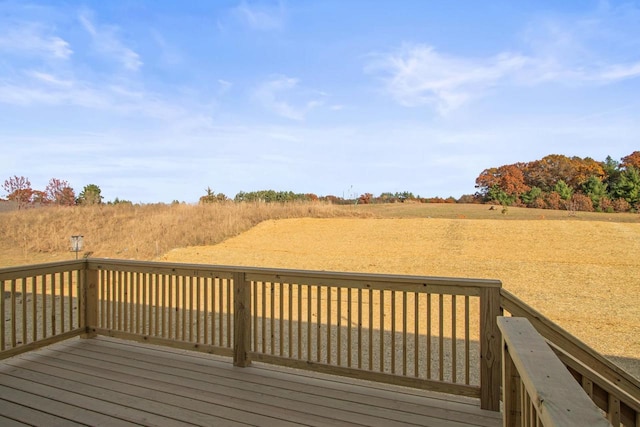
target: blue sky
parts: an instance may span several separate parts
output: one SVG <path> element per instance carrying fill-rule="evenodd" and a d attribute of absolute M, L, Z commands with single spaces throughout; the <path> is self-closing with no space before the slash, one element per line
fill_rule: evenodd
<path fill-rule="evenodd" d="M 604 160 L 610 154 L 615 160 L 640 149 L 640 2 L 554 1 L 186 1 L 0 1 L 0 178 L 27 176 L 35 189 L 44 189 L 51 177 L 68 180 L 77 193 L 87 184 L 98 184 L 106 200 L 117 198 L 140 202 L 197 201 L 207 187 L 232 197 L 238 192 L 268 189 L 341 196 L 408 190 L 423 197 L 472 195 L 476 176 L 485 168 L 559 154 Z"/>

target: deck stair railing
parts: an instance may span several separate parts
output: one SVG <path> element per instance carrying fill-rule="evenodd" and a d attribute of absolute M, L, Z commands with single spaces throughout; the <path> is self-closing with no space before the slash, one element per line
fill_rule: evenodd
<path fill-rule="evenodd" d="M 499 281 L 253 268 L 130 261 L 91 259 L 0 269 L 0 284 L 5 292 L 0 307 L 4 321 L 0 327 L 0 359 L 77 335 L 90 336 L 101 334 L 234 357 L 234 364 L 245 366 L 253 360 L 470 396 L 479 397 L 484 409 L 500 410 L 501 336 L 496 320 L 503 312 L 528 319 L 595 403 L 606 412 L 613 425 L 640 427 L 640 385 L 638 381 L 502 288 Z"/>
<path fill-rule="evenodd" d="M 502 377 L 504 394 L 503 398 L 504 426 L 546 427 L 577 426 L 604 427 L 611 425 L 573 378 L 545 341 L 526 318 L 514 317 L 498 317 L 498 326 L 502 334 L 503 346 L 503 373 Z"/>

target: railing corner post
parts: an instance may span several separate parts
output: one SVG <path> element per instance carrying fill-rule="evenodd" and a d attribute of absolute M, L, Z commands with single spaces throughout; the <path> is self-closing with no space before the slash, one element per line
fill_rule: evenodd
<path fill-rule="evenodd" d="M 251 339 L 251 296 L 250 285 L 243 272 L 235 272 L 233 276 L 234 302 L 234 337 L 233 360 L 234 366 L 245 367 L 249 366 L 251 362 L 248 355 L 250 349 Z"/>
<path fill-rule="evenodd" d="M 86 330 L 81 336 L 81 338 L 94 338 L 97 334 L 96 332 L 98 316 L 98 290 L 99 274 L 98 270 L 93 270 L 85 266 L 82 287 L 82 300 L 84 304 L 84 314 L 82 327 Z"/>
<path fill-rule="evenodd" d="M 480 392 L 481 408 L 494 411 L 500 411 L 500 391 L 502 380 L 502 370 L 501 365 L 502 351 L 501 347 L 502 343 L 502 337 L 499 329 L 497 325 L 497 318 L 501 315 L 500 294 L 500 287 L 488 287 L 480 290 L 480 357 L 481 361 L 480 372 Z"/>

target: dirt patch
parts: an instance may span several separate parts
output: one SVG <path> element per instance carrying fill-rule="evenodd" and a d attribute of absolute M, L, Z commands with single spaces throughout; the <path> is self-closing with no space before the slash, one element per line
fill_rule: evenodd
<path fill-rule="evenodd" d="M 415 219 L 301 219 L 267 221 L 239 236 L 217 245 L 175 249 L 161 258 L 167 261 L 304 269 L 500 279 L 506 288 L 600 352 L 625 360 L 624 367 L 640 378 L 640 305 L 637 300 L 640 290 L 640 271 L 637 267 L 640 256 L 640 224 L 561 220 L 549 221 L 513 220 L 509 221 L 489 220 L 425 218 Z"/>

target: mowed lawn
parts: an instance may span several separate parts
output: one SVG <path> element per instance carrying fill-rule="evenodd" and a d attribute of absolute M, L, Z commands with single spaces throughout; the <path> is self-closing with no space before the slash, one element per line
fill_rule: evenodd
<path fill-rule="evenodd" d="M 527 220 L 419 218 L 399 219 L 345 218 L 325 219 L 302 218 L 267 221 L 236 237 L 214 246 L 174 249 L 161 258 L 166 261 L 304 269 L 500 279 L 506 288 L 600 352 L 610 356 L 634 375 L 640 378 L 640 223 L 564 220 Z"/>

